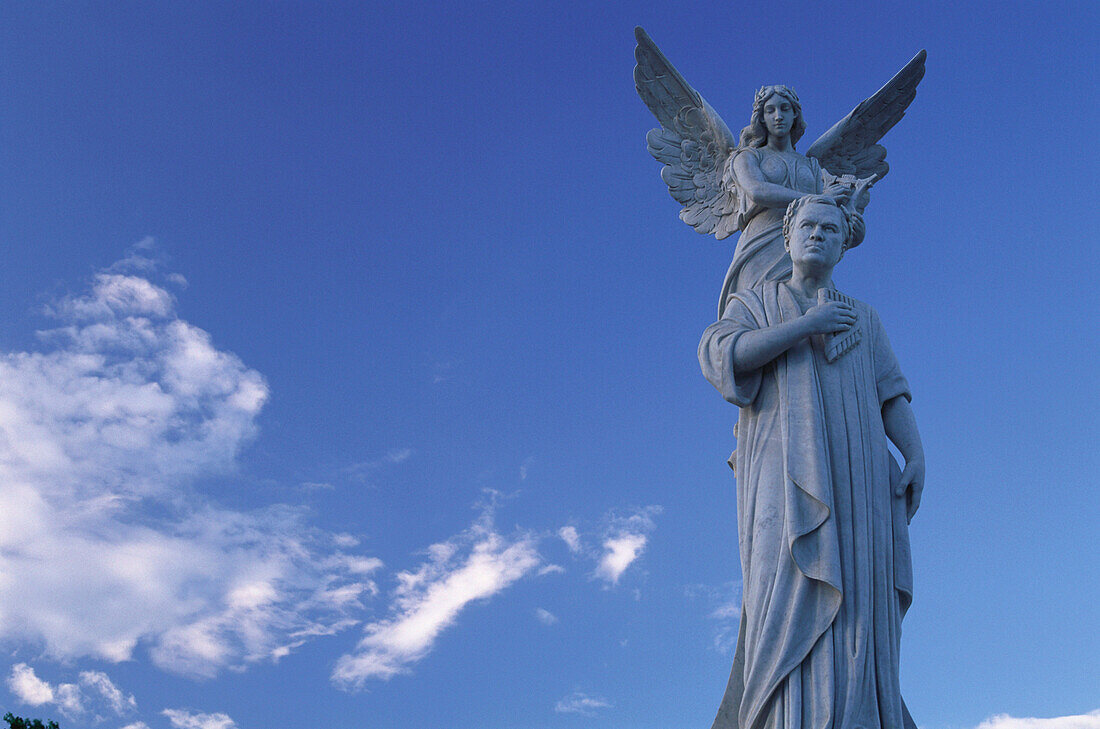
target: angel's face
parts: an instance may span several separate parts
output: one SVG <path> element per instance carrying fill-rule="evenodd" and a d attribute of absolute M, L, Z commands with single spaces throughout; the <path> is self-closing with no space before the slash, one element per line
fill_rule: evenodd
<path fill-rule="evenodd" d="M 843 255 L 845 239 L 847 232 L 843 213 L 837 208 L 831 205 L 808 203 L 799 209 L 790 232 L 790 254 L 793 264 L 804 270 L 832 270 Z"/>
<path fill-rule="evenodd" d="M 789 135 L 795 120 L 795 111 L 790 101 L 779 94 L 774 94 L 764 103 L 763 112 L 763 119 L 769 135 L 781 138 Z"/>

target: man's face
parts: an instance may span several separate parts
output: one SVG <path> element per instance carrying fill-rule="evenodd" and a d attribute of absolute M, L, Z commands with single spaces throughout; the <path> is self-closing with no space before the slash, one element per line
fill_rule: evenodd
<path fill-rule="evenodd" d="M 845 233 L 844 217 L 842 212 L 834 206 L 817 203 L 810 203 L 800 208 L 793 223 L 790 233 L 790 255 L 793 263 L 802 270 L 815 272 L 833 269 L 842 256 Z"/>

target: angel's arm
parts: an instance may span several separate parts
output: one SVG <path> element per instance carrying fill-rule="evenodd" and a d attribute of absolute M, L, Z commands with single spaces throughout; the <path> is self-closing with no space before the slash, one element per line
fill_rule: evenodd
<path fill-rule="evenodd" d="M 752 205 L 773 208 L 786 208 L 789 203 L 805 194 L 790 188 L 767 181 L 762 172 L 756 156 L 752 154 L 741 153 L 735 155 L 732 161 L 733 172 L 740 192 L 747 196 Z"/>

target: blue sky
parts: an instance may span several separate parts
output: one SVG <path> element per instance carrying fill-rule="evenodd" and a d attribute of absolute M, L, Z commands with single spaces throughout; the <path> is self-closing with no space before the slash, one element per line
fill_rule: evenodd
<path fill-rule="evenodd" d="M 643 139 L 655 122 L 633 90 L 633 25 L 640 24 L 734 129 L 742 127 L 759 85 L 784 82 L 798 90 L 809 127 L 803 148 L 925 47 L 928 72 L 906 117 L 886 138 L 892 172 L 872 193 L 866 242 L 842 261 L 837 284 L 878 308 L 912 388 L 928 459 L 927 495 L 912 528 L 917 590 L 903 638 L 902 689 L 921 729 L 1100 728 L 1100 595 L 1096 300 L 1096 7 L 1090 3 L 642 4 L 119 3 L 0 7 L 0 467 L 0 708 L 59 720 L 65 729 L 244 729 L 298 722 L 340 728 L 546 729 L 709 726 L 729 672 L 739 599 L 733 481 L 726 465 L 735 413 L 700 376 L 694 347 L 711 318 L 734 243 L 697 235 L 680 221 Z"/>

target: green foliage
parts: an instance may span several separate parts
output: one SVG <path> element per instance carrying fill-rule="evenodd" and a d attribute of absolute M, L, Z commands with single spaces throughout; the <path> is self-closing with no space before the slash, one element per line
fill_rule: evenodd
<path fill-rule="evenodd" d="M 60 729 L 58 723 L 52 720 L 45 724 L 39 719 L 30 720 L 15 716 L 10 711 L 4 715 L 3 720 L 7 722 L 10 729 Z"/>

